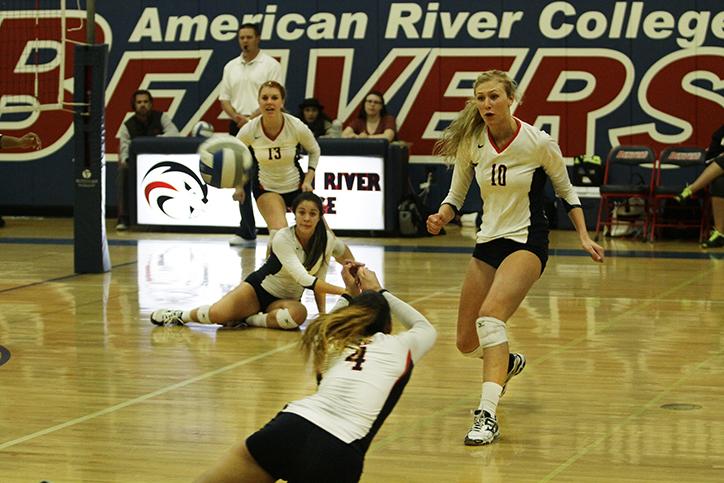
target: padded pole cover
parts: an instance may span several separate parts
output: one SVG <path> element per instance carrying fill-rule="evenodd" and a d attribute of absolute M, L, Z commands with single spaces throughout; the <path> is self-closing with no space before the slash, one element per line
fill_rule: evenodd
<path fill-rule="evenodd" d="M 74 161 L 74 269 L 76 273 L 102 273 L 111 270 L 111 265 L 105 227 L 105 160 L 104 137 L 105 83 L 108 52 L 108 45 L 103 45 L 75 46 L 74 85 L 73 103 L 84 103 L 88 105 L 75 106 L 74 123 L 75 154 Z"/>

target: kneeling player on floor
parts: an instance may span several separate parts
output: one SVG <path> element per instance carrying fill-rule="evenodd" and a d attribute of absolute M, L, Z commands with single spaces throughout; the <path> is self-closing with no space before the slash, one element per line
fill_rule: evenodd
<path fill-rule="evenodd" d="M 310 192 L 304 192 L 296 197 L 292 206 L 297 224 L 280 230 L 273 240 L 271 254 L 263 266 L 248 276 L 243 282 L 212 305 L 205 305 L 191 310 L 163 309 L 154 311 L 150 318 L 154 325 L 182 325 L 188 322 L 234 326 L 243 323 L 254 326 L 282 329 L 295 329 L 306 320 L 307 310 L 300 300 L 305 288 L 313 290 L 319 313 L 325 313 L 325 295 L 329 293 L 338 295 L 344 292 L 344 288 L 328 283 L 324 280 L 331 255 L 340 262 L 353 261 L 353 257 L 348 247 L 327 229 L 323 220 L 323 210 L 321 198 Z"/>

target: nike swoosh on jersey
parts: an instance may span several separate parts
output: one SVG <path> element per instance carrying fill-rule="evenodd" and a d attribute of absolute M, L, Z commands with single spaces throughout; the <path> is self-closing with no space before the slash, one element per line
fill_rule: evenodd
<path fill-rule="evenodd" d="M 478 149 L 480 149 L 484 147 L 485 145 L 484 144 L 482 145 L 478 144 Z"/>

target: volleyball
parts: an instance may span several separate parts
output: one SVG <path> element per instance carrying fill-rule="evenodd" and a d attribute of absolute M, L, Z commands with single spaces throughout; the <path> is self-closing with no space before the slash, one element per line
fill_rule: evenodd
<path fill-rule="evenodd" d="M 209 138 L 214 132 L 213 126 L 209 123 L 205 121 L 200 121 L 195 124 L 191 132 L 192 137 L 200 137 Z"/>
<path fill-rule="evenodd" d="M 199 146 L 198 151 L 200 159 L 199 164 L 199 170 L 202 178 L 208 185 L 218 188 L 233 188 L 244 184 L 253 163 L 251 154 L 248 148 L 242 141 L 230 135 L 220 135 L 208 139 Z"/>

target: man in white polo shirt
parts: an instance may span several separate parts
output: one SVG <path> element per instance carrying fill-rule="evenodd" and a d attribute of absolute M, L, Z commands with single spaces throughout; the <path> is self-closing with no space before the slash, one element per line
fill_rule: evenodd
<path fill-rule="evenodd" d="M 251 119 L 259 115 L 258 98 L 258 90 L 263 83 L 269 80 L 273 80 L 283 84 L 281 66 L 278 61 L 260 50 L 260 33 L 257 25 L 252 23 L 242 24 L 237 35 L 242 54 L 228 62 L 224 68 L 220 89 L 219 100 L 224 111 L 231 119 L 229 130 L 230 135 L 236 135 L 241 127 Z M 256 237 L 256 226 L 251 201 L 251 196 L 247 196 L 243 203 L 239 203 L 241 218 L 240 226 L 235 235 L 230 241 L 231 245 L 243 246 L 252 243 Z M 245 187 L 245 193 L 251 193 L 250 182 Z M 249 176 L 250 181 L 254 176 Z"/>

